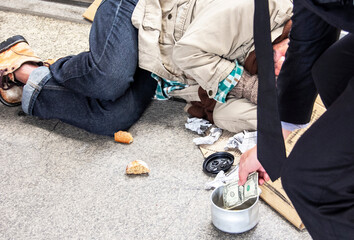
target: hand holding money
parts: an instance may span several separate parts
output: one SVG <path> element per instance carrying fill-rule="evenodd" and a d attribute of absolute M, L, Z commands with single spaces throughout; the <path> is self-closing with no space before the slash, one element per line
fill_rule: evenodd
<path fill-rule="evenodd" d="M 247 201 L 252 198 L 256 198 L 258 195 L 258 173 L 256 172 L 252 172 L 247 178 L 247 180 L 245 184 L 240 186 L 238 185 L 238 181 L 233 182 L 228 184 L 224 186 L 223 196 L 223 200 L 224 206 L 227 209 L 232 209 L 241 205 Z"/>
<path fill-rule="evenodd" d="M 244 185 L 247 179 L 247 176 L 251 173 L 255 171 L 257 171 L 259 175 L 258 178 L 259 184 L 261 185 L 265 182 L 269 180 L 270 180 L 269 176 L 257 158 L 257 146 L 254 146 L 254 147 L 250 149 L 241 155 L 239 166 L 239 185 Z"/>

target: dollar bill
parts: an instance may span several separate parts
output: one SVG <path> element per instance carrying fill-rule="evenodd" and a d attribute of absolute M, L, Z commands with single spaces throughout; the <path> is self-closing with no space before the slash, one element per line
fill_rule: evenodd
<path fill-rule="evenodd" d="M 254 198 L 258 196 L 258 172 L 254 172 L 249 175 L 245 184 L 241 186 L 238 185 L 238 181 L 232 182 L 224 186 L 223 196 L 223 200 L 224 206 L 227 209 L 231 209 L 239 206 L 246 202 L 248 200 L 252 198 Z"/>

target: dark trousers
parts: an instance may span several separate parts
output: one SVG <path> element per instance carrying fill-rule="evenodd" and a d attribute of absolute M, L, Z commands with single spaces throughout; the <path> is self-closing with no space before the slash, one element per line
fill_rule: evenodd
<path fill-rule="evenodd" d="M 354 64 L 354 34 L 349 34 L 334 44 L 322 54 L 313 67 L 312 72 L 316 87 L 325 105 L 327 110 L 305 133 L 298 141 L 283 167 L 281 175 L 283 186 L 290 198 L 309 232 L 314 239 L 354 239 Z"/>
<path fill-rule="evenodd" d="M 153 98 L 157 84 L 147 71 L 138 68 L 138 32 L 131 22 L 131 15 L 138 0 L 104 0 L 98 9 L 91 29 L 89 42 L 90 50 L 74 56 L 68 56 L 60 59 L 50 66 L 50 73 L 42 79 L 39 85 L 44 85 L 39 94 L 33 93 L 29 113 L 42 118 L 56 118 L 70 124 L 84 129 L 93 133 L 112 136 L 117 130 L 126 130 L 138 120 Z"/>

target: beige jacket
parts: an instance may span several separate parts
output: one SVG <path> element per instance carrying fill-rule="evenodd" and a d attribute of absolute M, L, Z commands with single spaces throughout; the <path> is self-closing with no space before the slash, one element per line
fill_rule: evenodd
<path fill-rule="evenodd" d="M 210 98 L 214 97 L 217 91 L 219 82 L 226 78 L 235 66 L 234 60 L 237 59 L 242 64 L 250 52 L 254 49 L 253 42 L 253 22 L 254 0 L 140 0 L 133 13 L 132 20 L 133 24 L 139 31 L 139 66 L 164 78 L 177 81 L 191 85 L 195 90 L 200 86 L 207 91 Z M 269 6 L 271 18 L 271 31 L 272 41 L 282 33 L 283 25 L 292 16 L 292 0 L 269 0 Z M 189 94 L 187 88 L 176 95 Z M 186 95 L 185 100 L 198 100 Z"/>

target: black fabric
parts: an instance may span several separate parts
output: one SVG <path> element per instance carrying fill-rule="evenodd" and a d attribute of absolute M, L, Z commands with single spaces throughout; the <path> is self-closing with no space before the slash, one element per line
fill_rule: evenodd
<path fill-rule="evenodd" d="M 273 174 L 281 169 L 280 175 L 284 189 L 295 207 L 311 236 L 314 240 L 331 239 L 353 239 L 354 233 L 354 113 L 354 69 L 352 65 L 354 58 L 354 21 L 348 21 L 352 16 L 347 15 L 352 11 L 345 8 L 329 9 L 325 12 L 323 7 L 318 7 L 308 0 L 299 0 L 294 2 L 293 26 L 290 35 L 290 44 L 282 70 L 279 76 L 277 86 L 281 119 L 293 123 L 300 121 L 306 121 L 309 117 L 316 94 L 319 93 L 325 105 L 328 109 L 299 139 L 286 161 L 281 161 L 277 159 L 266 158 L 261 154 L 270 154 L 262 152 L 259 148 L 278 143 L 266 141 L 266 136 L 258 140 L 258 156 L 266 171 L 274 178 Z M 347 36 L 336 42 L 338 34 L 337 27 L 344 29 L 353 29 Z M 268 15 L 266 6 L 256 4 L 255 23 L 262 27 L 261 22 L 256 22 L 259 13 L 256 8 L 263 8 L 264 14 Z M 265 99 L 274 97 L 258 95 L 259 104 Z M 258 89 L 262 90 L 261 83 L 268 79 L 260 76 Z M 273 124 L 278 128 L 278 119 L 273 119 Z M 257 31 L 255 31 L 255 42 L 260 41 L 261 37 L 256 37 Z M 260 107 L 258 116 L 264 117 Z M 273 71 L 273 67 L 268 65 L 268 71 Z M 268 119 L 258 119 L 260 124 Z M 263 0 L 254 0 L 260 2 L 267 2 Z M 259 51 L 260 45 L 255 44 Z M 275 104 L 273 99 L 269 104 Z M 259 52 L 257 56 L 259 61 Z"/>
<path fill-rule="evenodd" d="M 301 1 L 297 1 L 294 5 L 289 47 L 287 52 L 285 61 L 283 65 L 277 81 L 278 94 L 280 117 L 282 121 L 299 124 L 305 124 L 309 122 L 311 117 L 314 102 L 317 95 L 317 90 L 311 74 L 313 64 L 328 47 L 330 47 L 338 38 L 338 30 L 308 9 L 303 5 Z"/>
<path fill-rule="evenodd" d="M 354 129 L 353 125 L 354 119 L 354 69 L 351 65 L 354 59 L 354 34 L 349 34 L 334 44 L 324 52 L 314 65 L 312 72 L 315 84 L 324 103 L 328 108 L 326 112 L 306 131 L 296 144 L 282 170 L 281 175 L 283 186 L 313 239 L 342 239 L 353 239 L 354 233 Z"/>
<path fill-rule="evenodd" d="M 351 0 L 314 0 L 315 3 L 324 5 L 329 7 L 346 6 L 350 7 L 354 6 L 354 2 Z"/>
<path fill-rule="evenodd" d="M 312 68 L 312 74 L 315 85 L 320 97 L 326 108 L 329 108 L 338 98 L 345 90 L 354 74 L 353 59 L 354 61 L 354 34 L 349 33 L 344 37 L 335 43 L 323 53 L 319 59 L 317 60 Z M 349 124 L 348 127 L 353 126 L 352 124 Z"/>
<path fill-rule="evenodd" d="M 292 151 L 282 171 L 281 177 L 283 186 L 287 194 L 291 200 L 309 233 L 314 240 L 353 240 L 354 232 L 354 134 L 352 125 L 354 120 L 354 113 L 353 109 L 354 99 L 354 78 L 352 78 L 350 83 L 344 92 L 331 106 L 324 114 L 321 118 L 317 120 L 299 140 Z"/>
<path fill-rule="evenodd" d="M 277 99 L 275 75 L 274 66 L 272 44 L 271 43 L 270 28 L 269 13 L 268 0 L 255 0 L 254 29 L 255 48 L 257 59 L 259 83 L 258 90 L 257 117 L 257 129 L 258 133 L 257 144 L 257 152 L 258 158 L 262 165 L 266 170 L 272 180 L 276 180 L 280 175 L 281 167 L 286 157 L 284 141 L 283 140 L 277 104 Z"/>
<path fill-rule="evenodd" d="M 297 0 L 296 2 L 303 4 L 305 7 L 315 14 L 319 16 L 325 21 L 329 23 L 333 26 L 337 28 L 339 28 L 349 32 L 354 32 L 354 7 L 349 7 L 348 5 L 341 7 L 334 7 L 323 5 L 318 4 L 315 0 Z"/>
<path fill-rule="evenodd" d="M 344 80 L 344 82 L 349 83 L 346 88 L 342 93 L 331 105 L 328 109 L 305 133 L 299 140 L 292 151 L 281 173 L 282 183 L 285 190 L 296 209 L 308 231 L 314 240 L 346 240 L 353 239 L 354 233 L 354 132 L 353 124 L 354 118 L 353 103 L 354 105 L 354 77 Z M 333 79 L 329 76 L 322 84 L 327 85 L 328 80 Z M 338 72 L 344 68 L 337 68 Z"/>

